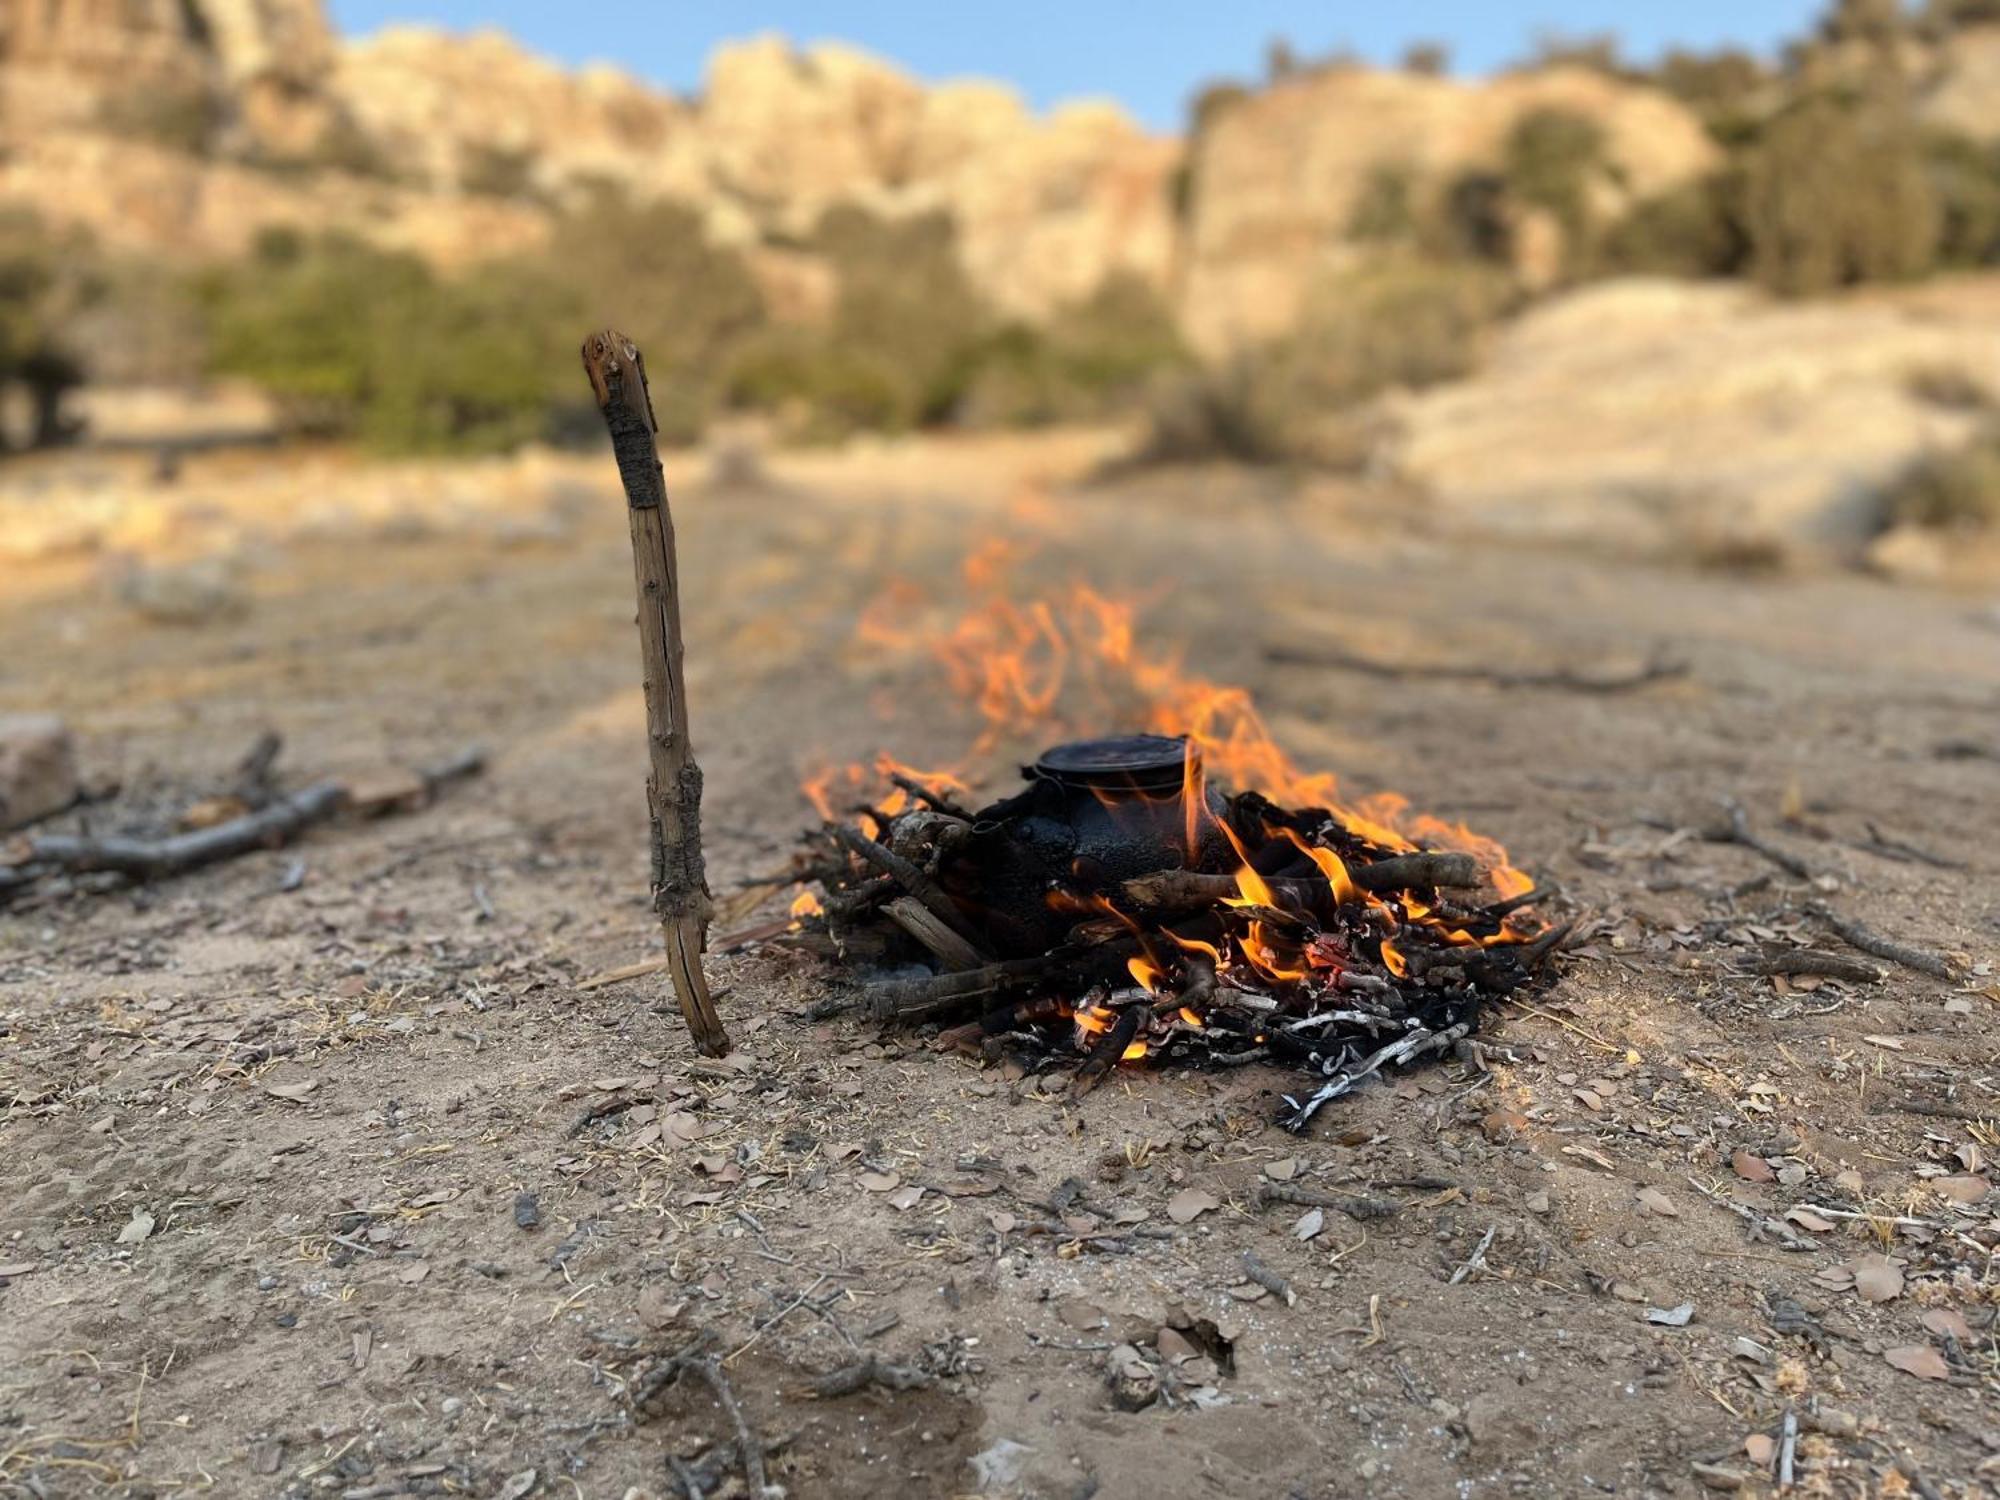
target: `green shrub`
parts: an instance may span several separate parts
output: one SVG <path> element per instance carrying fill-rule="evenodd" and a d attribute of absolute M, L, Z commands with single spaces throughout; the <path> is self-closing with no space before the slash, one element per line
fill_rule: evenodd
<path fill-rule="evenodd" d="M 1911 466 L 1889 490 L 1886 508 L 1888 522 L 1944 529 L 1991 529 L 2000 526 L 2000 426 L 1989 425 L 1963 448 L 1927 456 Z"/>
<path fill-rule="evenodd" d="M 2000 147 L 1945 130 L 1926 133 L 1923 144 L 1926 168 L 1939 211 L 1938 261 L 1945 266 L 1978 267 L 2000 261 Z"/>
<path fill-rule="evenodd" d="M 1351 207 L 1347 229 L 1348 238 L 1379 245 L 1412 241 L 1417 235 L 1419 226 L 1417 174 L 1409 164 L 1397 162 L 1378 162 L 1372 165 Z"/>
<path fill-rule="evenodd" d="M 1466 374 L 1476 362 L 1483 335 L 1513 301 L 1507 277 L 1486 267 L 1403 261 L 1366 269 L 1324 288 L 1308 306 L 1301 331 L 1289 342 L 1301 389 L 1314 406 L 1349 406 L 1392 387 L 1420 387 Z"/>
<path fill-rule="evenodd" d="M 1936 262 L 1942 227 L 1938 202 L 1917 133 L 1904 112 L 1888 101 L 1848 100 L 1820 94 L 1798 103 L 1774 120 L 1743 162 L 1740 210 L 1750 273 L 1770 288 L 1789 294 L 1820 293 L 1853 283 L 1910 278 L 1930 270 Z"/>
<path fill-rule="evenodd" d="M 532 149 L 512 149 L 475 142 L 464 150 L 459 167 L 459 180 L 463 191 L 476 195 L 510 199 L 526 196 L 533 185 L 536 155 Z"/>
<path fill-rule="evenodd" d="M 1738 116 L 1748 112 L 1771 80 L 1766 68 L 1752 53 L 1726 48 L 1709 54 L 1673 49 L 1668 51 L 1654 70 L 1653 79 L 1659 86 L 1712 121 Z"/>
<path fill-rule="evenodd" d="M 1603 129 L 1592 119 L 1565 109 L 1546 107 L 1525 112 L 1510 128 L 1502 152 L 1502 178 L 1508 195 L 1516 201 L 1548 211 L 1555 216 L 1572 243 L 1580 240 L 1588 226 L 1589 191 L 1594 179 L 1605 171 L 1607 160 Z"/>
<path fill-rule="evenodd" d="M 1434 41 L 1417 41 L 1408 45 L 1402 55 L 1400 65 L 1404 71 L 1421 76 L 1438 77 L 1447 75 L 1451 70 L 1451 55 L 1448 45 Z"/>
<path fill-rule="evenodd" d="M 967 351 L 970 370 L 956 419 L 971 426 L 1028 425 L 1105 419 L 1139 407 L 1157 376 L 1184 368 L 1191 361 L 1167 307 L 1156 290 L 1135 276 L 1112 276 L 1089 297 L 1057 312 L 1044 329 L 1017 322 L 1002 327 Z"/>
<path fill-rule="evenodd" d="M 1147 406 L 1147 432 L 1139 457 L 1145 462 L 1176 463 L 1222 460 L 1262 464 L 1284 461 L 1296 455 L 1295 436 L 1288 421 L 1281 373 L 1270 357 L 1251 355 L 1160 379 Z"/>
<path fill-rule="evenodd" d="M 556 350 L 548 323 L 532 315 L 545 293 L 531 281 L 496 269 L 464 279 L 441 280 L 416 258 L 376 250 L 351 239 L 331 238 L 308 246 L 274 239 L 251 264 L 217 274 L 207 286 L 211 362 L 218 371 L 254 380 L 280 401 L 295 430 L 313 435 L 352 437 L 389 451 L 504 449 L 546 429 L 550 377 Z"/>
<path fill-rule="evenodd" d="M 1252 462 L 1289 458 L 1323 461 L 1355 451 L 1355 415 L 1365 402 L 1395 387 L 1420 387 L 1464 375 L 1475 366 L 1487 330 L 1513 303 L 1508 276 L 1485 265 L 1404 260 L 1368 267 L 1324 287 L 1310 302 L 1295 333 L 1226 363 L 1161 385 L 1150 404 L 1147 458 L 1230 457 Z"/>
<path fill-rule="evenodd" d="M 2000 25 L 2000 0 L 1927 0 L 1918 17 L 1928 35 L 1947 38 L 1953 31 L 1979 26 Z"/>
<path fill-rule="evenodd" d="M 62 415 L 63 396 L 83 380 L 84 365 L 71 340 L 78 316 L 101 299 L 105 284 L 90 241 L 79 233 L 52 233 L 33 214 L 11 210 L 0 212 L 0 386 L 18 384 L 27 390 L 31 411 L 30 445 L 41 446 L 63 440 L 71 430 Z"/>
<path fill-rule="evenodd" d="M 1748 250 L 1735 209 L 1736 191 L 1734 180 L 1727 172 L 1716 172 L 1680 184 L 1637 202 L 1603 234 L 1598 247 L 1601 269 L 1610 272 L 1694 277 L 1727 276 L 1740 272 Z"/>
<path fill-rule="evenodd" d="M 788 436 L 796 440 L 832 441 L 862 430 L 899 430 L 909 424 L 908 387 L 897 371 L 878 355 L 849 347 L 811 330 L 775 329 L 745 347 L 732 361 L 723 392 L 730 406 L 767 411 L 779 417 Z"/>

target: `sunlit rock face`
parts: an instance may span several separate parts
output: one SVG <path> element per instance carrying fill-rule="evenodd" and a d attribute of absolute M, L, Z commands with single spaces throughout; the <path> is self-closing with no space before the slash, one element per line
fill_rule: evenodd
<path fill-rule="evenodd" d="M 1197 347 L 1214 355 L 1281 334 L 1294 324 L 1315 286 L 1344 267 L 1358 251 L 1352 230 L 1357 205 L 1370 180 L 1387 168 L 1432 185 L 1499 161 L 1508 132 L 1530 111 L 1559 110 L 1593 121 L 1602 133 L 1609 174 L 1627 202 L 1651 195 L 1709 169 L 1718 153 L 1694 115 L 1663 93 L 1580 68 L 1556 68 L 1475 82 L 1341 65 L 1306 72 L 1218 109 L 1191 146 L 1186 272 L 1179 301 L 1184 327 Z"/>

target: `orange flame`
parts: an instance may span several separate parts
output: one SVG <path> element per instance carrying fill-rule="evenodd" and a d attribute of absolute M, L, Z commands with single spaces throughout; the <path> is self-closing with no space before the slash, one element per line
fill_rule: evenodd
<path fill-rule="evenodd" d="M 956 692 L 976 707 L 984 724 L 971 755 L 981 757 L 1006 738 L 1095 733 L 1119 723 L 1188 738 L 1194 749 L 1184 779 L 1189 849 L 1198 847 L 1202 819 L 1211 816 L 1199 787 L 1204 776 L 1220 776 L 1239 789 L 1255 789 L 1287 805 L 1325 807 L 1351 832 L 1389 849 L 1406 852 L 1423 845 L 1470 852 L 1482 863 L 1501 898 L 1530 890 L 1531 878 L 1512 866 L 1502 845 L 1462 825 L 1412 810 L 1405 797 L 1389 792 L 1343 799 L 1336 776 L 1302 771 L 1273 737 L 1247 691 L 1187 672 L 1176 652 L 1145 649 L 1139 642 L 1135 607 L 1082 584 L 1058 595 L 1013 589 L 1013 574 L 1033 549 L 1012 537 L 1000 537 L 976 547 L 961 567 L 965 595 L 974 602 L 954 620 L 924 624 L 922 593 L 903 583 L 885 591 L 864 615 L 859 632 L 871 646 L 910 650 L 927 643 Z M 854 771 L 854 786 L 866 784 L 866 772 Z"/>
<path fill-rule="evenodd" d="M 1347 902 L 1357 899 L 1358 892 L 1344 863 L 1334 851 L 1308 843 L 1291 828 L 1287 827 L 1280 830 L 1298 849 L 1312 859 L 1329 881 L 1336 902 Z"/>
<path fill-rule="evenodd" d="M 1408 977 L 1409 967 L 1407 961 L 1391 939 L 1385 937 L 1381 942 L 1380 949 L 1383 963 L 1393 975 L 1399 978 Z"/>

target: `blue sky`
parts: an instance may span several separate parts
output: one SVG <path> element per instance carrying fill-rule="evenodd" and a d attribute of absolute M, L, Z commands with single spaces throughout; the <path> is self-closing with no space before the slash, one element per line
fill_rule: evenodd
<path fill-rule="evenodd" d="M 599 0 L 584 6 L 539 0 L 332 0 L 332 12 L 343 31 L 361 34 L 393 21 L 422 21 L 461 30 L 489 24 L 509 31 L 536 50 L 572 63 L 604 59 L 682 93 L 697 87 L 704 59 L 718 42 L 773 29 L 803 41 L 837 39 L 858 43 L 929 79 L 974 75 L 1007 79 L 1039 107 L 1081 96 L 1113 96 L 1157 128 L 1178 128 L 1192 92 L 1213 78 L 1257 76 L 1268 39 L 1283 36 L 1307 56 L 1346 46 L 1376 60 L 1394 60 L 1411 40 L 1444 40 L 1460 72 L 1484 72 L 1521 57 L 1538 34 L 1618 33 L 1631 56 L 1650 57 L 1668 45 L 1709 46 L 1729 42 L 1765 51 L 1799 32 L 1823 9 L 1823 0 L 1494 0 L 1336 0 L 1315 4 L 1262 0 L 1011 0 L 1006 5 L 974 0 L 785 0 L 759 5 L 691 5 L 679 0 Z"/>

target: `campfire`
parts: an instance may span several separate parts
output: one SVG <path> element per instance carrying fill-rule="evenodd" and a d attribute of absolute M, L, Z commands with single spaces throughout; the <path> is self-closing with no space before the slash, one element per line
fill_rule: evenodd
<path fill-rule="evenodd" d="M 883 1020 L 950 1022 L 946 1042 L 1034 1069 L 1074 1061 L 1073 1091 L 1086 1093 L 1120 1064 L 1290 1062 L 1313 1074 L 1314 1086 L 1287 1097 L 1286 1124 L 1302 1130 L 1318 1109 L 1380 1071 L 1450 1050 L 1470 1038 L 1484 1005 L 1540 978 L 1567 929 L 1546 929 L 1532 910 L 1538 892 L 1493 840 L 1413 811 L 1393 794 L 1344 804 L 1332 776 L 1301 774 L 1270 735 L 1246 692 L 1212 683 L 1139 646 L 1132 608 L 1086 587 L 1020 604 L 1010 576 L 1021 547 L 1000 539 L 967 558 L 962 585 L 975 604 L 944 631 L 897 617 L 925 600 L 914 586 L 889 590 L 859 624 L 869 649 L 889 652 L 933 642 L 954 686 L 987 720 L 975 757 L 1021 731 L 1057 730 L 1080 698 L 1090 719 L 1132 722 L 1137 733 L 1063 741 L 1026 766 L 1023 791 L 975 810 L 961 776 L 917 773 L 888 759 L 815 778 L 806 789 L 826 821 L 801 874 L 819 885 L 794 903 L 794 941 L 886 975 L 865 986 L 868 1010 Z M 676 993 L 698 1049 L 717 1056 L 730 1046 L 700 964 L 712 908 L 700 846 L 701 775 L 689 743 L 672 526 L 642 354 L 609 329 L 584 341 L 583 365 L 606 422 L 630 511 L 648 728 L 652 886 Z"/>
<path fill-rule="evenodd" d="M 1066 727 L 1065 701 L 1136 720 L 1144 732 L 1059 742 L 1022 768 L 1022 790 L 979 807 L 960 773 L 919 772 L 889 759 L 817 776 L 806 789 L 827 822 L 811 839 L 806 875 L 818 885 L 795 903 L 800 939 L 862 974 L 861 1005 L 880 1020 L 943 1023 L 942 1043 L 1033 1071 L 1073 1064 L 1072 1092 L 1085 1093 L 1121 1064 L 1231 1066 L 1265 1059 L 1303 1069 L 1313 1081 L 1286 1097 L 1285 1123 L 1302 1129 L 1320 1107 L 1385 1068 L 1452 1051 L 1477 1029 L 1483 1005 L 1549 977 L 1547 960 L 1566 934 L 1535 915 L 1538 894 L 1497 843 L 1383 795 L 1348 805 L 1331 777 L 1301 774 L 1270 737 L 1246 693 L 1192 676 L 1138 647 L 1131 609 L 1088 589 L 1017 605 L 989 549 L 966 564 L 975 608 L 931 639 L 954 684 L 987 719 L 977 754 L 1024 727 Z M 863 638 L 878 646 L 920 639 L 877 613 L 861 622 Z"/>

